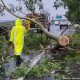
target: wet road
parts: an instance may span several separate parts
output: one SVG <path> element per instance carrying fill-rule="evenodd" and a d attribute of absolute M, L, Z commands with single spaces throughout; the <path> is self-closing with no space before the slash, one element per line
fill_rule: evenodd
<path fill-rule="evenodd" d="M 51 27 L 50 25 L 50 32 L 57 36 L 59 36 L 63 29 L 61 29 L 61 31 L 59 26 L 52 25 Z M 70 35 L 75 33 L 75 32 L 74 28 L 70 27 L 64 32 L 63 36 L 64 35 Z"/>

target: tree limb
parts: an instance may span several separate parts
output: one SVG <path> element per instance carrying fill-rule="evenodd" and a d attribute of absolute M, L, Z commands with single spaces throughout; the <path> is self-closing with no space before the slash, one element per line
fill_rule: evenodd
<path fill-rule="evenodd" d="M 7 7 L 3 1 L 4 0 L 1 0 L 2 3 L 5 9 L 6 10 L 14 16 L 21 19 L 27 19 L 37 24 L 47 36 L 54 39 L 54 40 L 58 40 L 58 36 L 57 38 L 56 35 L 54 35 L 51 33 L 46 30 L 48 29 L 45 29 L 41 23 L 36 21 L 33 19 L 31 19 L 27 17 L 22 17 L 15 14 L 10 11 Z"/>
<path fill-rule="evenodd" d="M 5 10 L 6 10 L 13 15 L 18 18 L 23 19 L 27 19 L 37 24 L 47 36 L 59 42 L 60 36 L 62 36 L 61 34 L 59 37 L 49 32 L 48 31 L 48 30 L 44 28 L 44 27 L 41 23 L 36 21 L 36 20 L 26 17 L 22 17 L 15 14 L 10 11 L 7 7 L 3 1 L 4 0 L 1 0 L 2 3 L 5 8 Z"/>

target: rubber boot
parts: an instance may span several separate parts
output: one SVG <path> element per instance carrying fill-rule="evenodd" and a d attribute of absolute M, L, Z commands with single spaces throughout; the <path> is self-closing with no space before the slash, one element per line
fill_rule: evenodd
<path fill-rule="evenodd" d="M 21 59 L 20 55 L 16 55 L 16 66 L 20 66 L 21 64 Z"/>

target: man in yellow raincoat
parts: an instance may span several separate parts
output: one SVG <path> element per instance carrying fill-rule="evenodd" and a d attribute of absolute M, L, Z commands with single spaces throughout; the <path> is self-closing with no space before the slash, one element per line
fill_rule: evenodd
<path fill-rule="evenodd" d="M 16 64 L 18 67 L 21 63 L 21 60 L 20 55 L 21 55 L 24 43 L 24 35 L 27 33 L 28 27 L 24 27 L 22 24 L 22 21 L 18 18 L 15 22 L 15 26 L 13 26 L 11 31 L 10 36 L 9 45 L 11 42 L 14 46 L 14 53 L 16 57 Z"/>

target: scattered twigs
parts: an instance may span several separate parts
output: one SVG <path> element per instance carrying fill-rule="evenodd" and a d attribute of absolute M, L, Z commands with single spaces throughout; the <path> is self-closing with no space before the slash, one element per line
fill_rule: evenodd
<path fill-rule="evenodd" d="M 45 53 L 45 51 L 42 45 L 40 43 L 40 47 L 42 48 L 42 53 L 33 58 L 33 60 L 29 66 L 29 67 L 26 72 L 26 76 L 38 62 Z M 25 76 L 21 78 L 16 79 L 19 80 L 24 80 Z"/>

